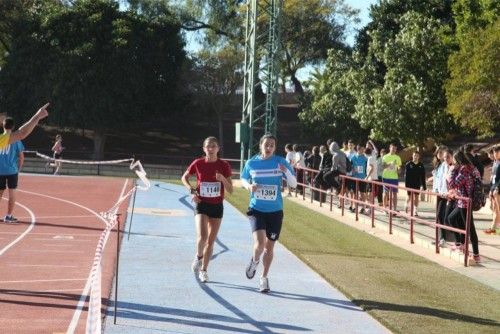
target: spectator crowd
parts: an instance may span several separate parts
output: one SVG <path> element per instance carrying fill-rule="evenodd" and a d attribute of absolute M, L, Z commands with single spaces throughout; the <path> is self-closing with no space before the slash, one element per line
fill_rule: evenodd
<path fill-rule="evenodd" d="M 483 232 L 490 235 L 500 234 L 500 144 L 488 150 L 488 157 L 493 163 L 488 189 L 484 191 L 483 182 L 484 166 L 473 145 L 467 144 L 454 151 L 445 146 L 438 146 L 433 155 L 432 170 L 423 164 L 421 152 L 414 150 L 409 161 L 403 162 L 398 153 L 398 145 L 392 142 L 387 149 L 383 148 L 379 150 L 373 141 L 369 140 L 365 145 L 357 144 L 352 140 L 344 141 L 341 148 L 336 141 L 329 139 L 325 145 L 313 146 L 311 150 L 302 152 L 297 144 L 285 144 L 286 160 L 297 170 L 297 191 L 302 194 L 306 185 L 312 186 L 314 200 L 322 201 L 326 198 L 325 194 L 340 195 L 347 201 L 348 208 L 351 212 L 355 212 L 354 203 L 358 202 L 359 214 L 371 214 L 370 206 L 366 205 L 371 198 L 376 199 L 378 206 L 399 212 L 398 201 L 400 176 L 402 176 L 407 193 L 404 209 L 406 213 L 412 212 L 414 216 L 419 216 L 419 202 L 427 190 L 427 184 L 433 184 L 429 190 L 437 194 L 437 210 L 436 214 L 438 223 L 464 230 L 466 226 L 467 216 L 470 210 L 470 239 L 473 251 L 472 257 L 477 264 L 481 261 L 473 213 L 485 205 L 487 196 L 490 200 L 490 205 L 493 215 L 491 226 Z M 460 233 L 451 233 L 445 229 L 440 229 L 439 247 L 447 247 L 446 241 L 451 241 L 453 250 L 464 252 L 465 235 Z M 380 181 L 379 185 L 367 181 Z M 289 196 L 292 189 L 288 189 Z"/>

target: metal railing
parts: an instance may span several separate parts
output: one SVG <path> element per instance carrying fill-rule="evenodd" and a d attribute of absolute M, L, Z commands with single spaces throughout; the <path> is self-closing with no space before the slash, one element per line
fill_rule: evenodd
<path fill-rule="evenodd" d="M 420 195 L 422 194 L 428 197 L 444 197 L 437 193 L 409 188 L 377 181 L 361 179 L 345 175 L 339 175 L 341 191 L 337 194 L 328 189 L 324 189 L 318 188 L 313 186 L 314 178 L 321 172 L 318 170 L 296 166 L 295 171 L 298 176 L 302 174 L 302 182 L 297 181 L 297 186 L 295 189 L 295 198 L 300 192 L 304 201 L 306 198 L 306 189 L 308 189 L 311 203 L 314 201 L 315 193 L 319 193 L 319 205 L 323 206 L 323 201 L 329 199 L 330 211 L 333 211 L 333 200 L 335 196 L 338 200 L 342 217 L 345 213 L 345 203 L 347 199 L 354 204 L 355 221 L 359 221 L 359 205 L 363 205 L 370 208 L 371 227 L 375 227 L 375 211 L 379 210 L 387 213 L 389 217 L 389 234 L 393 234 L 393 217 L 395 216 L 403 218 L 410 222 L 410 243 L 413 244 L 415 231 L 414 227 L 415 223 L 423 224 L 435 228 L 435 252 L 440 254 L 439 239 L 439 230 L 443 229 L 448 231 L 465 235 L 464 254 L 464 266 L 468 266 L 469 250 L 469 241 L 472 209 L 471 208 L 472 202 L 470 198 L 455 196 L 453 200 L 464 200 L 467 204 L 467 212 L 466 216 L 465 229 L 461 229 L 439 223 L 438 218 L 437 199 L 436 202 L 436 216 L 433 222 L 414 215 L 414 194 Z M 378 187 L 386 187 L 402 190 L 409 193 L 410 201 L 410 208 L 409 212 L 401 212 L 393 208 L 393 191 L 389 191 L 389 207 L 380 206 L 375 201 L 376 191 L 373 191 Z M 368 200 L 360 200 L 360 183 L 371 186 L 370 196 Z M 346 189 L 346 181 L 355 182 L 354 198 L 348 198 Z"/>

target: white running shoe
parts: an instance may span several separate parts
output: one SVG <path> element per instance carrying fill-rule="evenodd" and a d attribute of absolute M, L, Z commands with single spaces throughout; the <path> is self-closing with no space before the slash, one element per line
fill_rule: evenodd
<path fill-rule="evenodd" d="M 208 282 L 209 278 L 208 277 L 207 271 L 201 270 L 199 272 L 198 278 L 199 277 L 200 282 L 204 283 Z"/>
<path fill-rule="evenodd" d="M 202 260 L 200 259 L 196 256 L 192 263 L 191 270 L 195 273 L 199 271 L 202 265 Z"/>
<path fill-rule="evenodd" d="M 264 293 L 268 293 L 270 291 L 268 278 L 266 277 L 261 277 L 260 280 L 259 288 L 260 292 Z"/>
<path fill-rule="evenodd" d="M 259 262 L 254 262 L 252 256 L 251 260 L 246 269 L 246 276 L 248 279 L 252 279 L 255 275 L 257 266 L 258 266 Z"/>

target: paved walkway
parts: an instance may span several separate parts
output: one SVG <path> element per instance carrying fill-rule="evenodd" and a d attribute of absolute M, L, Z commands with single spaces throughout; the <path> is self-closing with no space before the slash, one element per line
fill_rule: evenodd
<path fill-rule="evenodd" d="M 270 279 L 271 293 L 262 295 L 257 289 L 259 271 L 253 280 L 248 280 L 243 273 L 251 252 L 251 233 L 247 218 L 226 202 L 224 219 L 214 251 L 214 258 L 209 267 L 210 282 L 205 284 L 199 282 L 190 269 L 195 247 L 195 234 L 191 203 L 183 187 L 157 182 L 148 193 L 138 192 L 129 242 L 124 238 L 120 255 L 117 324 L 113 324 L 113 305 L 108 309 L 104 333 L 204 333 L 388 333 L 389 331 L 354 304 L 278 243 Z"/>
<path fill-rule="evenodd" d="M 435 237 L 435 229 L 425 224 L 415 223 L 414 244 L 410 244 L 410 225 L 405 218 L 393 218 L 393 235 L 389 234 L 388 216 L 384 213 L 377 211 L 375 217 L 375 228 L 371 228 L 371 217 L 359 214 L 359 221 L 354 220 L 356 215 L 345 209 L 345 215 L 341 217 L 341 210 L 334 204 L 331 212 L 329 202 L 320 207 L 319 202 L 311 203 L 309 193 L 307 190 L 305 201 L 300 194 L 296 197 L 295 193 L 287 199 L 305 206 L 311 209 L 331 217 L 338 221 L 371 234 L 391 243 L 469 277 L 500 291 L 500 235 L 487 235 L 481 231 L 490 226 L 491 214 L 487 207 L 478 212 L 474 212 L 474 219 L 479 239 L 479 248 L 482 259 L 481 264 L 476 264 L 471 261 L 469 267 L 464 267 L 463 254 L 451 250 L 451 242 L 447 243 L 447 247 L 440 249 L 440 254 L 435 254 L 435 247 L 432 243 Z M 422 202 L 419 206 L 419 213 L 420 217 L 430 221 L 435 221 L 435 204 L 428 202 Z M 404 211 L 406 195 L 400 194 L 397 208 Z"/>

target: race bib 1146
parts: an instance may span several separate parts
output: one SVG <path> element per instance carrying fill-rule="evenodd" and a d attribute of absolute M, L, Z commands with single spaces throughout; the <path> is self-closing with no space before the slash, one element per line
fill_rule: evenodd
<path fill-rule="evenodd" d="M 200 187 L 200 196 L 203 197 L 210 197 L 208 198 L 219 197 L 221 194 L 221 182 L 201 182 Z"/>

